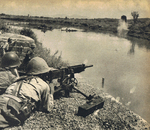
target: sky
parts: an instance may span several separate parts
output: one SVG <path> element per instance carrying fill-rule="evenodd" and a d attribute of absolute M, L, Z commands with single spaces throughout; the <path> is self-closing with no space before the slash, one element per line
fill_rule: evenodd
<path fill-rule="evenodd" d="M 74 17 L 93 18 L 119 18 L 123 15 L 126 15 L 128 19 L 132 18 L 131 13 L 133 11 L 137 11 L 139 14 L 139 18 L 150 18 L 150 0 L 0 0 L 0 14 L 3 13 L 7 14 L 20 15 L 25 15 L 36 16 L 55 17 L 67 17 L 69 18 Z"/>

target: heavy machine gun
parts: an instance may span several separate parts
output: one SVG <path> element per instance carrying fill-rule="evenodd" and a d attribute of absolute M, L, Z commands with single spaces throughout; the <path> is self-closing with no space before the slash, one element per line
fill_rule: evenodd
<path fill-rule="evenodd" d="M 87 98 L 85 99 L 91 100 L 94 96 L 95 95 L 90 95 L 88 96 L 75 87 L 76 85 L 77 87 L 78 82 L 76 78 L 75 77 L 75 73 L 79 73 L 83 72 L 86 68 L 93 67 L 93 65 L 88 65 L 88 66 L 84 64 L 80 64 L 78 65 L 70 66 L 59 69 L 55 69 L 51 70 L 47 73 L 42 74 L 43 79 L 44 79 L 50 83 L 51 83 L 53 79 L 58 79 L 58 81 L 60 85 L 57 87 L 55 87 L 54 96 L 54 98 L 58 96 L 62 92 L 64 92 L 65 96 L 65 97 L 69 97 L 70 93 L 73 89 L 77 91 L 77 92 L 81 94 L 85 97 Z M 20 76 L 22 76 L 18 79 L 20 80 L 28 77 L 27 76 L 23 76 L 27 74 L 21 71 L 19 71 Z M 31 78 L 33 76 L 30 76 L 27 78 Z"/>
<path fill-rule="evenodd" d="M 46 77 L 48 77 L 45 79 L 49 80 L 50 83 L 53 79 L 58 79 L 59 84 L 60 82 L 60 87 L 55 88 L 54 95 L 54 97 L 58 95 L 61 91 L 64 91 L 65 92 L 65 96 L 68 97 L 70 93 L 73 89 L 77 91 L 79 93 L 86 97 L 86 99 L 90 100 L 95 96 L 93 95 L 94 96 L 90 95 L 88 96 L 75 87 L 76 85 L 77 87 L 78 82 L 76 78 L 75 77 L 75 73 L 79 73 L 84 71 L 86 68 L 93 67 L 93 65 L 90 65 L 86 66 L 85 64 L 79 64 L 81 65 L 70 66 L 63 68 L 49 71 L 48 76 L 46 73 Z"/>
<path fill-rule="evenodd" d="M 58 96 L 61 95 L 61 92 L 64 92 L 65 96 L 68 97 L 70 93 L 73 89 L 84 96 L 88 101 L 87 103 L 83 104 L 84 105 L 78 107 L 78 111 L 77 115 L 84 116 L 84 117 L 90 114 L 96 110 L 102 108 L 104 104 L 104 100 L 100 97 L 93 97 L 96 95 L 90 95 L 88 96 L 82 92 L 76 87 L 78 83 L 77 79 L 75 78 L 75 74 L 83 72 L 86 68 L 93 67 L 93 65 L 89 65 L 87 66 L 84 64 L 80 64 L 78 65 L 65 67 L 65 68 L 50 70 L 48 73 L 42 74 L 43 78 L 50 83 L 51 83 L 53 79 L 58 79 L 58 81 L 60 84 L 59 86 L 55 88 L 54 94 L 54 98 L 60 97 Z M 23 75 L 25 74 L 21 73 L 19 74 Z"/>
<path fill-rule="evenodd" d="M 86 68 L 93 67 L 93 65 L 86 66 L 85 64 L 79 64 L 81 65 L 70 66 L 57 70 L 53 70 L 49 72 L 48 77 L 48 78 L 50 82 L 54 79 L 58 79 L 59 83 L 60 83 L 60 87 L 56 88 L 54 93 L 54 97 L 60 94 L 59 92 L 63 91 L 65 92 L 65 96 L 68 97 L 70 93 L 73 89 L 75 90 L 79 93 L 83 95 L 89 101 L 84 104 L 78 107 L 78 111 L 77 115 L 85 117 L 90 114 L 94 112 L 96 110 L 102 108 L 104 104 L 104 100 L 100 97 L 99 96 L 95 97 L 94 98 L 95 94 L 94 95 L 90 95 L 88 96 L 82 92 L 78 89 L 76 87 L 78 83 L 77 79 L 75 77 L 75 73 L 79 73 L 84 71 Z"/>

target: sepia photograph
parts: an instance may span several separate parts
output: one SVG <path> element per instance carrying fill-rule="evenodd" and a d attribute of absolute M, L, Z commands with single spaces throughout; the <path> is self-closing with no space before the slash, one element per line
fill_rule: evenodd
<path fill-rule="evenodd" d="M 0 0 L 0 129 L 5 130 L 97 130 L 150 130 L 150 49 L 150 0 L 56 0 Z"/>

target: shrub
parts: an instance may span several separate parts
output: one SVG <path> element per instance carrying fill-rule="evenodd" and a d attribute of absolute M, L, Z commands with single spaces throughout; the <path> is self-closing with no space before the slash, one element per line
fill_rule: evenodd
<path fill-rule="evenodd" d="M 8 28 L 7 27 L 3 21 L 4 20 L 0 20 L 0 30 L 3 32 L 8 32 Z"/>
<path fill-rule="evenodd" d="M 37 43 L 37 38 L 33 31 L 31 29 L 27 28 L 23 28 L 20 32 L 20 34 L 27 36 L 35 40 L 35 43 Z"/>

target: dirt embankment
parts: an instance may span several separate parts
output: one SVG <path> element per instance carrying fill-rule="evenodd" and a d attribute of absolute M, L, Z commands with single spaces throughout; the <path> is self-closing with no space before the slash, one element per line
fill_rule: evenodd
<path fill-rule="evenodd" d="M 53 130 L 106 130 L 146 130 L 150 129 L 150 124 L 143 119 L 132 111 L 118 102 L 111 96 L 105 93 L 100 89 L 99 90 L 90 85 L 88 82 L 81 78 L 80 79 L 78 78 L 79 82 L 78 89 L 87 94 L 87 95 L 95 93 L 97 97 L 98 96 L 102 97 L 104 100 L 104 104 L 103 108 L 97 110 L 91 114 L 85 117 L 79 116 L 76 115 L 78 111 L 78 107 L 86 103 L 86 101 L 84 97 L 78 93 L 73 92 L 71 93 L 69 98 L 67 98 L 63 97 L 54 101 L 54 109 L 49 113 L 36 112 L 27 120 L 23 126 L 16 127 L 12 127 L 11 130 L 25 129 L 26 130 L 32 129 Z M 10 128 L 8 128 L 4 130 L 10 130 Z"/>

